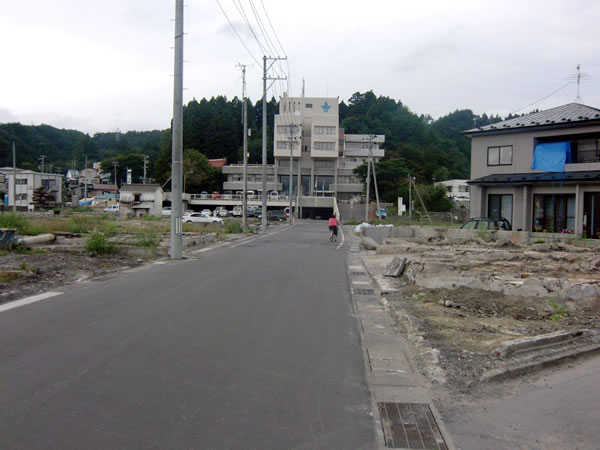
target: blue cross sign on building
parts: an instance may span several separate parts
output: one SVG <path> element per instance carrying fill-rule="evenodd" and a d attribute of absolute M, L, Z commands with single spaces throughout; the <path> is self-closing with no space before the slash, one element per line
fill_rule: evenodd
<path fill-rule="evenodd" d="M 326 100 L 325 102 L 321 107 L 325 113 L 327 113 L 331 107 L 331 106 L 327 104 L 329 103 Z"/>

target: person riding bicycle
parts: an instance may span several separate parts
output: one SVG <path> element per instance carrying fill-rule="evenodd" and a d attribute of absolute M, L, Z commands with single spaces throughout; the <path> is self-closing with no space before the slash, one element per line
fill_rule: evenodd
<path fill-rule="evenodd" d="M 337 237 L 339 223 L 335 215 L 332 214 L 332 215 L 329 219 L 328 223 L 329 229 L 333 237 L 336 239 Z"/>

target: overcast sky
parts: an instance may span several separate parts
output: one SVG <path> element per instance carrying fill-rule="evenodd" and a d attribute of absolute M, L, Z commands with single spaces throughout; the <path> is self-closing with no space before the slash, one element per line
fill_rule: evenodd
<path fill-rule="evenodd" d="M 568 83 L 578 64 L 590 78 L 582 82 L 580 96 L 586 105 L 600 107 L 600 68 L 598 26 L 600 19 L 600 2 L 592 0 L 495 1 L 313 0 L 239 0 L 259 39 L 263 39 L 251 9 L 253 4 L 277 45 L 263 9 L 263 3 L 289 59 L 292 95 L 300 95 L 304 76 L 307 96 L 336 96 L 345 101 L 356 91 L 370 91 L 399 100 L 416 113 L 438 117 L 458 109 L 471 108 L 476 114 L 507 114 L 544 97 Z M 0 122 L 42 123 L 89 132 L 168 129 L 172 112 L 174 0 L 0 0 L 0 53 L 3 63 L 0 72 Z M 185 37 L 184 101 L 217 95 L 240 96 L 242 87 L 236 63 L 255 64 L 247 73 L 249 95 L 253 102 L 262 96 L 262 72 L 232 30 L 216 0 L 187 0 L 185 11 Z M 219 0 L 254 57 L 261 62 L 262 54 L 233 0 Z M 544 109 L 576 100 L 577 84 L 570 84 L 550 97 L 532 106 Z M 268 95 L 280 95 L 285 86 L 277 83 Z"/>

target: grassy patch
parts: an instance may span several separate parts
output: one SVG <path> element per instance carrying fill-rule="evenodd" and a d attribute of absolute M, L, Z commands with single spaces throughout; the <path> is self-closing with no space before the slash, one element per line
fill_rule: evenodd
<path fill-rule="evenodd" d="M 17 279 L 21 277 L 22 276 L 20 273 L 11 271 L 2 271 L 4 272 L 0 272 L 0 283 L 8 283 Z"/>
<path fill-rule="evenodd" d="M 230 220 L 226 219 L 224 222 L 223 227 L 223 231 L 226 233 L 240 234 L 243 233 L 243 228 L 242 230 L 241 222 L 236 220 Z"/>
<path fill-rule="evenodd" d="M 86 213 L 93 212 L 94 212 L 94 209 L 92 207 L 88 206 L 76 206 L 71 208 L 72 212 Z"/>
<path fill-rule="evenodd" d="M 553 312 L 550 318 L 552 321 L 557 322 L 565 318 L 567 314 L 566 309 L 555 300 L 551 299 L 549 302 L 551 307 L 552 307 Z"/>
<path fill-rule="evenodd" d="M 159 246 L 161 239 L 160 235 L 155 232 L 151 230 L 146 230 L 144 233 L 138 234 L 135 245 L 137 246 L 155 248 Z"/>
<path fill-rule="evenodd" d="M 86 249 L 90 254 L 95 255 L 99 255 L 110 254 L 115 251 L 115 244 L 107 240 L 106 236 L 102 233 L 98 232 L 93 232 L 90 236 L 85 242 Z"/>

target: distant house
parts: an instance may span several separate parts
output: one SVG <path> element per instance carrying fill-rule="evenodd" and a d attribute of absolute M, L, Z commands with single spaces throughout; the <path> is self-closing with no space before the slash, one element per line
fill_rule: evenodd
<path fill-rule="evenodd" d="M 63 176 L 58 174 L 42 173 L 29 170 L 16 169 L 16 178 L 12 167 L 2 167 L 0 170 L 6 185 L 5 206 L 11 206 L 15 203 L 15 199 L 13 195 L 13 186 L 15 186 L 14 192 L 16 195 L 16 205 L 18 209 L 25 210 L 32 210 L 34 203 L 34 192 L 36 189 L 43 188 L 44 192 L 49 195 L 50 203 L 55 204 L 61 204 L 63 191 Z"/>
<path fill-rule="evenodd" d="M 513 228 L 537 232 L 570 233 L 596 238 L 600 237 L 600 109 L 576 103 L 565 105 L 462 132 L 471 138 L 471 200 L 470 204 L 471 216 L 504 217 L 510 221 Z"/>
<path fill-rule="evenodd" d="M 470 186 L 467 184 L 469 180 L 454 179 L 434 183 L 435 185 L 439 185 L 444 187 L 447 192 L 447 197 L 454 202 L 467 203 L 470 201 Z"/>
<path fill-rule="evenodd" d="M 162 208 L 163 198 L 163 191 L 160 185 L 150 184 L 127 184 L 122 186 L 119 192 L 120 199 L 119 203 L 120 207 L 120 217 L 141 217 L 145 215 L 150 215 L 160 217 Z"/>

